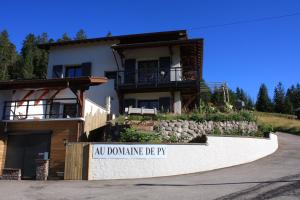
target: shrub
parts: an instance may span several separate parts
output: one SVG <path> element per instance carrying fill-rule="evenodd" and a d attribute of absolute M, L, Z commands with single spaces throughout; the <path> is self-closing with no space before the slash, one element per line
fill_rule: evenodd
<path fill-rule="evenodd" d="M 263 134 L 265 136 L 263 137 L 269 138 L 270 133 L 273 132 L 273 126 L 269 124 L 260 124 L 258 127 L 259 132 Z"/>
<path fill-rule="evenodd" d="M 135 130 L 137 129 L 131 128 L 126 128 L 121 132 L 120 141 L 123 142 L 147 142 L 160 143 L 162 140 L 161 136 L 157 133 L 152 132 L 140 131 Z"/>
<path fill-rule="evenodd" d="M 128 120 L 139 121 L 156 120 L 155 119 L 156 117 L 155 116 L 143 115 L 129 115 L 128 118 Z"/>
<path fill-rule="evenodd" d="M 207 114 L 193 113 L 189 115 L 187 116 L 189 117 L 184 117 L 188 120 L 191 120 L 199 122 L 208 121 L 213 121 L 217 122 L 218 121 L 222 122 L 227 121 L 242 121 L 255 122 L 256 120 L 256 118 L 254 114 L 250 112 L 245 111 L 241 111 L 239 112 L 226 114 L 224 113 L 211 113 Z"/>

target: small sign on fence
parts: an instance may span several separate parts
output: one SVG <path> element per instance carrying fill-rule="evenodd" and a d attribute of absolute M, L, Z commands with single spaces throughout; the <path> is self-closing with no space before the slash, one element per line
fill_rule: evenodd
<path fill-rule="evenodd" d="M 146 144 L 141 145 L 139 144 L 132 144 L 128 145 L 120 144 L 93 144 L 93 151 L 92 158 L 95 159 L 125 159 L 149 159 L 166 158 L 167 156 L 167 147 L 166 145 Z"/>

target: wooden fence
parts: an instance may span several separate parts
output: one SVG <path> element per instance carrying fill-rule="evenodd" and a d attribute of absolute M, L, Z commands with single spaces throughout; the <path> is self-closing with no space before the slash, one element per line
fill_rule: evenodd
<path fill-rule="evenodd" d="M 68 143 L 66 147 L 65 168 L 64 175 L 64 179 L 67 180 L 88 180 L 89 172 L 89 157 L 90 145 L 89 143 L 85 143 L 81 142 L 83 143 Z"/>

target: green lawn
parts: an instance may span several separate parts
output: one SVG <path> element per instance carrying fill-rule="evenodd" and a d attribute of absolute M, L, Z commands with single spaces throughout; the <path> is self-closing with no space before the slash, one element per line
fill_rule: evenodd
<path fill-rule="evenodd" d="M 297 120 L 295 116 L 291 115 L 285 115 L 283 114 L 271 113 L 255 112 L 256 117 L 257 115 L 258 123 L 261 124 L 271 124 L 276 132 L 277 131 L 292 133 L 293 134 L 300 135 L 300 120 Z"/>

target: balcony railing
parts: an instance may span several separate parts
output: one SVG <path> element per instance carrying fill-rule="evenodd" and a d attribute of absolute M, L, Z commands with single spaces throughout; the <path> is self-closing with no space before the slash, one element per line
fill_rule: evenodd
<path fill-rule="evenodd" d="M 36 100 L 38 99 L 23 100 L 9 101 L 5 101 L 4 104 L 2 119 L 5 120 L 15 120 L 38 119 L 48 119 L 69 118 L 73 118 L 80 117 L 79 111 L 80 107 L 78 102 L 76 98 L 59 98 L 55 99 L 44 99 Z"/>
<path fill-rule="evenodd" d="M 152 70 L 142 70 L 138 69 L 133 71 L 117 71 L 116 86 L 117 88 L 124 87 L 143 87 L 147 86 L 152 87 L 156 87 L 170 85 L 178 85 L 190 82 L 194 82 L 199 79 L 198 70 L 195 70 L 195 68 L 188 68 L 176 67 L 178 68 L 173 68 L 166 70 L 162 69 Z"/>

